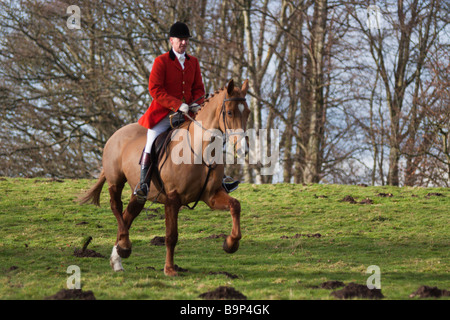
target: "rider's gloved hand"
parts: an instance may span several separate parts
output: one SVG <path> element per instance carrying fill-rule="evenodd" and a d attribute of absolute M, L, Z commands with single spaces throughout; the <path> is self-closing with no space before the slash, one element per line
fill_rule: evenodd
<path fill-rule="evenodd" d="M 189 111 L 189 107 L 186 103 L 182 103 L 178 110 L 179 111 L 183 113 L 188 113 Z"/>
<path fill-rule="evenodd" d="M 190 105 L 190 110 L 195 113 L 197 113 L 201 107 L 199 104 L 195 103 L 194 103 Z"/>

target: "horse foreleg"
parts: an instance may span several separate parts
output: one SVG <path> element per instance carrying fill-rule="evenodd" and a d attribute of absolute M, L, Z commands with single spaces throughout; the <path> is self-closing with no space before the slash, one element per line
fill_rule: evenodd
<path fill-rule="evenodd" d="M 178 229 L 177 225 L 178 213 L 181 206 L 180 198 L 176 192 L 172 192 L 167 195 L 167 200 L 165 206 L 165 212 L 166 234 L 165 242 L 166 244 L 166 257 L 164 271 L 165 275 L 170 276 L 176 276 L 177 274 L 174 264 L 174 251 L 178 238 Z"/>
<path fill-rule="evenodd" d="M 229 210 L 232 218 L 232 226 L 231 235 L 227 236 L 223 244 L 223 249 L 228 253 L 233 253 L 237 251 L 239 246 L 239 240 L 241 239 L 240 222 L 240 213 L 241 211 L 240 202 L 236 199 L 230 196 L 221 188 L 210 200 L 210 208 L 218 210 Z"/>
<path fill-rule="evenodd" d="M 136 196 L 133 194 L 128 205 L 122 216 L 123 220 L 124 228 L 126 229 L 126 233 L 120 234 L 119 233 L 116 245 L 118 255 L 123 258 L 127 258 L 131 255 L 132 247 L 131 242 L 129 238 L 129 230 L 133 221 L 139 214 L 142 210 L 144 206 L 144 203 L 139 203 Z"/>
<path fill-rule="evenodd" d="M 116 241 L 111 254 L 110 260 L 110 264 L 115 271 L 124 271 L 121 262 L 121 258 L 126 258 L 130 256 L 131 252 L 131 242 L 129 239 L 129 229 L 133 220 L 141 211 L 144 205 L 137 202 L 135 196 L 132 197 L 125 211 L 122 214 L 123 208 L 123 204 L 121 200 L 121 196 L 124 185 L 113 185 L 109 187 L 110 196 L 111 210 L 113 211 L 118 223 L 118 229 Z"/>

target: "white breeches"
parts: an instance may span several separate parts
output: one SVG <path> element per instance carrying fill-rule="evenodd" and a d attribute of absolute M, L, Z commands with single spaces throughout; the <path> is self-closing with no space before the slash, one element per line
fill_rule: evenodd
<path fill-rule="evenodd" d="M 153 143 L 159 135 L 165 131 L 169 128 L 170 128 L 170 121 L 169 116 L 167 116 L 164 118 L 157 124 L 152 128 L 147 130 L 147 140 L 144 152 L 149 153 L 150 153 Z"/>

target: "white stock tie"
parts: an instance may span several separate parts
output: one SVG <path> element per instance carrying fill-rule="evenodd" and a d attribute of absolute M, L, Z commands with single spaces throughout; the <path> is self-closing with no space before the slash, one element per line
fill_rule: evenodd
<path fill-rule="evenodd" d="M 183 69 L 184 69 L 185 56 L 183 55 L 182 55 L 178 57 L 178 59 Z"/>

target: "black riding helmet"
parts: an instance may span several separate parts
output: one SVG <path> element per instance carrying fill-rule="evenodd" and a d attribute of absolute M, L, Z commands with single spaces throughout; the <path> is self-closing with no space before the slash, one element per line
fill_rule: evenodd
<path fill-rule="evenodd" d="M 184 23 L 180 22 L 176 22 L 171 26 L 169 34 L 170 37 L 183 38 L 189 38 L 191 37 L 188 26 Z"/>

